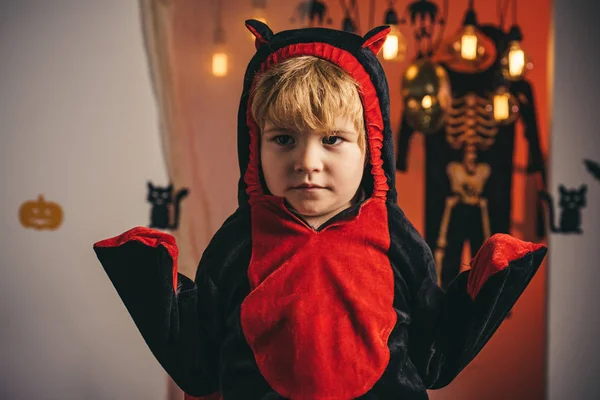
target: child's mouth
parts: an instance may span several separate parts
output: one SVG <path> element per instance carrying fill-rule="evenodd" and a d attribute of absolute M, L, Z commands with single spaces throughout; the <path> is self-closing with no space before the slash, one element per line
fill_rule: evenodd
<path fill-rule="evenodd" d="M 325 188 L 319 185 L 313 184 L 304 183 L 306 184 L 302 184 L 295 186 L 294 186 L 290 189 L 299 190 L 312 190 L 323 189 Z"/>

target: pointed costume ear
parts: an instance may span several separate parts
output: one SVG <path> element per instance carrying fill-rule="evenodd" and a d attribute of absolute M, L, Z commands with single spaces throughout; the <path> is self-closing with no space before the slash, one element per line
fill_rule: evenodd
<path fill-rule="evenodd" d="M 387 37 L 391 30 L 391 27 L 385 25 L 376 27 L 371 30 L 363 36 L 363 41 L 362 48 L 367 48 L 372 51 L 376 57 L 383 46 L 383 45 Z"/>
<path fill-rule="evenodd" d="M 255 46 L 258 50 L 262 45 L 270 43 L 273 36 L 272 30 L 264 23 L 260 21 L 253 19 L 245 20 L 245 24 L 247 28 L 255 37 Z"/>

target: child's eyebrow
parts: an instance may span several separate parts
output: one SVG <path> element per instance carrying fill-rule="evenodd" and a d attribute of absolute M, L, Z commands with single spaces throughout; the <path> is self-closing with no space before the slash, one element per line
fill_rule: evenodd
<path fill-rule="evenodd" d="M 332 129 L 314 133 L 324 137 L 334 135 L 346 135 L 350 136 L 359 134 L 357 133 L 359 132 L 343 129 Z M 280 133 L 293 134 L 297 132 L 284 127 L 273 127 L 262 131 L 262 134 L 275 133 Z"/>
<path fill-rule="evenodd" d="M 284 132 L 286 133 L 291 132 L 287 129 L 282 127 L 274 127 L 263 131 L 263 133 L 278 132 Z"/>
<path fill-rule="evenodd" d="M 335 134 L 351 135 L 355 135 L 358 133 L 355 131 L 351 131 L 343 129 L 332 129 L 331 131 L 325 132 L 324 131 L 323 136 L 325 136 Z"/>

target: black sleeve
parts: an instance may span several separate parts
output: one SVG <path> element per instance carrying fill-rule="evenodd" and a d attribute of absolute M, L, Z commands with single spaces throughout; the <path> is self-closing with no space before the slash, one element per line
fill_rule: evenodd
<path fill-rule="evenodd" d="M 409 355 L 427 389 L 437 389 L 446 386 L 473 360 L 497 329 L 532 278 L 542 261 L 545 254 L 545 247 L 539 251 L 529 253 L 519 259 L 511 261 L 508 266 L 488 279 L 474 301 L 468 293 L 467 283 L 470 270 L 464 272 L 457 277 L 445 293 L 437 284 L 434 260 L 430 248 L 400 210 L 396 207 L 396 211 L 391 218 L 393 227 L 398 233 L 393 239 L 391 245 L 395 259 L 391 262 L 406 283 L 410 308 L 411 322 L 409 326 Z M 492 251 L 501 252 L 506 250 L 499 246 Z"/>
<path fill-rule="evenodd" d="M 205 272 L 212 259 L 211 244 L 206 249 L 200 262 L 195 282 L 177 272 L 177 248 L 173 236 L 161 232 L 139 226 L 113 238 L 96 243 L 93 248 L 99 260 L 152 353 L 178 386 L 189 395 L 202 396 L 218 391 L 219 347 L 219 324 L 216 316 L 218 288 Z"/>

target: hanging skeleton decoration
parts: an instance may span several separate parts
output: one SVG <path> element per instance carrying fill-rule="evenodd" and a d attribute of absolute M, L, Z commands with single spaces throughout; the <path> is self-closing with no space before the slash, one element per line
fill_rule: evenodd
<path fill-rule="evenodd" d="M 452 100 L 452 105 L 448 112 L 446 120 L 446 140 L 453 150 L 463 150 L 463 161 L 450 161 L 446 169 L 450 184 L 450 195 L 446 197 L 445 206 L 434 253 L 438 275 L 438 282 L 442 282 L 441 268 L 444 264 L 445 251 L 448 241 L 448 228 L 453 209 L 460 203 L 472 207 L 479 208 L 481 221 L 482 242 L 491 236 L 490 220 L 487 199 L 482 196 L 486 184 L 491 174 L 491 167 L 488 163 L 478 162 L 477 156 L 479 152 L 488 150 L 493 145 L 498 129 L 493 116 L 491 96 L 481 97 L 477 93 L 470 92 L 462 97 Z"/>
<path fill-rule="evenodd" d="M 468 241 L 473 257 L 485 240 L 495 233 L 509 233 L 510 227 L 515 124 L 519 119 L 523 122 L 525 136 L 529 144 L 529 159 L 528 172 L 543 172 L 544 166 L 540 148 L 534 100 L 531 86 L 524 80 L 512 83 L 508 88 L 512 115 L 500 124 L 494 118 L 494 98 L 498 66 L 497 62 L 487 69 L 476 73 L 466 73 L 453 70 L 447 63 L 439 62 L 447 73 L 452 91 L 451 105 L 446 111 L 443 123 L 436 132 L 425 132 L 426 173 L 425 238 L 434 253 L 440 286 L 446 288 L 460 272 L 464 242 Z M 397 170 L 407 171 L 407 156 L 410 140 L 416 129 L 409 119 L 410 109 L 404 109 L 398 137 Z M 482 26 L 481 30 L 493 40 L 500 53 L 506 34 L 494 26 Z"/>

